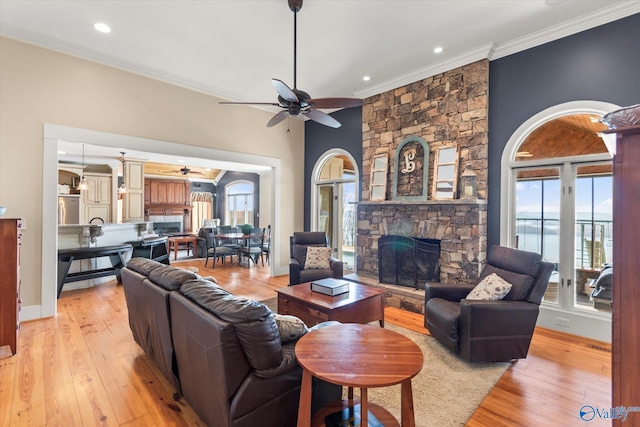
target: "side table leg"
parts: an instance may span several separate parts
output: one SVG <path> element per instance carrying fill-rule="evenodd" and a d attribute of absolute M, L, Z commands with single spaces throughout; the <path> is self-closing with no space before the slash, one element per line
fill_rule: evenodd
<path fill-rule="evenodd" d="M 368 426 L 368 400 L 367 391 L 369 391 L 365 388 L 361 388 L 360 390 L 361 394 L 361 403 L 360 401 L 361 409 L 361 426 Z"/>
<path fill-rule="evenodd" d="M 412 389 L 411 379 L 408 379 L 401 383 L 401 425 L 404 427 L 415 427 L 415 422 Z"/>
<path fill-rule="evenodd" d="M 300 400 L 298 412 L 297 427 L 310 427 L 311 421 L 311 400 L 312 376 L 307 369 L 303 369 L 302 381 L 301 386 Z"/>

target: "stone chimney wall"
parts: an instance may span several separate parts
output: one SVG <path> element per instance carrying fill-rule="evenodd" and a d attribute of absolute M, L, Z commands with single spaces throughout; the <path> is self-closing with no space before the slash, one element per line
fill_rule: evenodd
<path fill-rule="evenodd" d="M 378 277 L 378 240 L 381 235 L 396 234 L 411 237 L 437 238 L 441 240 L 441 283 L 473 283 L 478 276 L 486 255 L 486 210 L 488 155 L 488 60 L 481 60 L 366 99 L 363 108 L 363 157 L 362 200 L 359 204 L 356 248 L 358 273 L 367 276 Z M 421 201 L 392 200 L 396 149 L 410 136 L 419 136 L 429 145 L 429 159 L 427 200 Z M 438 148 L 456 146 L 458 151 L 458 181 L 467 164 L 477 175 L 478 200 L 432 200 L 432 186 L 435 154 Z M 389 166 L 385 201 L 370 201 L 371 168 L 374 155 L 387 153 Z M 410 184 L 398 179 L 398 186 L 416 185 L 415 180 L 423 178 L 415 176 Z"/>
<path fill-rule="evenodd" d="M 371 167 L 374 154 L 388 153 L 389 163 L 389 171 L 387 179 L 387 200 L 391 200 L 394 169 L 393 161 L 396 149 L 403 140 L 412 135 L 422 137 L 428 144 L 430 148 L 428 194 L 431 200 L 433 172 L 433 166 L 435 151 L 438 147 L 457 145 L 459 153 L 458 176 L 464 171 L 467 164 L 471 165 L 477 176 L 479 198 L 487 200 L 488 135 L 488 60 L 481 60 L 366 99 L 363 108 L 363 157 L 362 200 L 369 200 Z"/>

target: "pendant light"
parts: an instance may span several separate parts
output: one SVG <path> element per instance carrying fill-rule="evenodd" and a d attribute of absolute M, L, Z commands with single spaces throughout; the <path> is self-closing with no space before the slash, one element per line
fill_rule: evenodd
<path fill-rule="evenodd" d="M 127 189 L 125 183 L 125 152 L 120 152 L 122 155 L 121 161 L 122 163 L 122 182 L 119 188 L 118 189 L 118 193 L 121 194 L 127 193 Z"/>
<path fill-rule="evenodd" d="M 89 189 L 88 185 L 85 179 L 84 172 L 85 167 L 84 156 L 84 144 L 82 144 L 82 174 L 81 179 L 77 187 L 77 189 L 81 191 L 85 191 Z"/>

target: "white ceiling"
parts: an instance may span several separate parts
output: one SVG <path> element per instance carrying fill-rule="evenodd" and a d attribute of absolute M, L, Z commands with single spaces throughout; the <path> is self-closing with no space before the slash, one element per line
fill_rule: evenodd
<path fill-rule="evenodd" d="M 314 97 L 367 97 L 484 58 L 495 59 L 627 16 L 640 12 L 640 0 L 367 0 L 306 0 L 298 16 L 297 86 Z M 116 67 L 233 101 L 275 102 L 277 97 L 269 79 L 279 78 L 293 88 L 293 17 L 286 0 L 104 1 L 94 0 L 72 1 L 0 0 L 0 34 Z M 111 34 L 101 34 L 92 27 L 98 21 L 111 26 Z M 439 54 L 432 52 L 438 45 L 445 50 Z M 365 75 L 371 76 L 370 82 L 362 81 Z M 249 108 L 241 105 L 227 108 Z"/>

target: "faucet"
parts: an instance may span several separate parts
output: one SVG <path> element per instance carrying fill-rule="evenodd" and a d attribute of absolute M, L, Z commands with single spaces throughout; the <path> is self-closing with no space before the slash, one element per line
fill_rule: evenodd
<path fill-rule="evenodd" d="M 104 220 L 100 217 L 96 217 L 92 218 L 89 222 L 89 224 L 93 224 L 93 221 L 96 220 L 100 220 L 102 225 L 103 223 L 104 225 Z"/>

